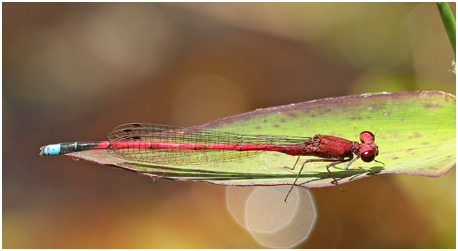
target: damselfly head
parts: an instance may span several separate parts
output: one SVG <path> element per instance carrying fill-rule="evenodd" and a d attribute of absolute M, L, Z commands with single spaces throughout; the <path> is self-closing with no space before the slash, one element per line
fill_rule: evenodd
<path fill-rule="evenodd" d="M 362 146 L 359 152 L 361 154 L 359 154 L 361 158 L 364 162 L 369 162 L 373 161 L 378 154 L 379 153 L 378 148 L 374 141 L 375 141 L 375 137 L 373 133 L 369 131 L 364 131 L 360 133 L 360 140 L 362 144 Z"/>

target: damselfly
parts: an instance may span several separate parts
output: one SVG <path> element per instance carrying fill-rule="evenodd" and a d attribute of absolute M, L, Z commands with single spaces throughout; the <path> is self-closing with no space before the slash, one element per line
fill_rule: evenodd
<path fill-rule="evenodd" d="M 329 168 L 338 164 L 348 162 L 344 169 L 349 170 L 350 165 L 360 158 L 365 162 L 372 162 L 379 153 L 378 146 L 374 143 L 375 135 L 367 130 L 360 133 L 360 139 L 361 143 L 334 136 L 317 134 L 312 137 L 303 137 L 272 135 L 254 135 L 231 133 L 193 127 L 180 127 L 164 125 L 133 123 L 116 127 L 108 136 L 108 141 L 59 143 L 45 146 L 40 149 L 42 156 L 63 154 L 94 149 L 107 149 L 116 156 L 123 159 L 158 164 L 181 165 L 232 161 L 243 158 L 252 157 L 266 151 L 273 151 L 298 157 L 292 169 L 296 166 L 301 156 L 314 156 L 319 158 L 313 159 L 307 159 L 302 165 L 285 200 L 295 185 L 306 163 L 313 162 L 331 162 L 326 168 L 334 183 L 342 190 L 337 180 Z"/>

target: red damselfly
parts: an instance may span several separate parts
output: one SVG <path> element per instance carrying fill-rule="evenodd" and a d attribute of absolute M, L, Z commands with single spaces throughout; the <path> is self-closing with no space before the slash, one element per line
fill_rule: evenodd
<path fill-rule="evenodd" d="M 301 156 L 314 156 L 319 158 L 306 160 L 302 165 L 285 200 L 295 185 L 306 163 L 315 162 L 331 162 L 326 168 L 334 183 L 342 190 L 337 180 L 329 168 L 338 164 L 348 162 L 344 169 L 349 170 L 350 165 L 360 158 L 365 162 L 372 162 L 379 153 L 378 146 L 374 143 L 375 135 L 367 130 L 360 133 L 360 139 L 361 143 L 334 136 L 318 134 L 312 137 L 303 137 L 272 135 L 252 135 L 231 133 L 193 127 L 181 127 L 152 124 L 132 123 L 116 127 L 108 136 L 108 141 L 59 143 L 45 146 L 40 149 L 42 156 L 63 154 L 94 149 L 107 149 L 116 156 L 123 159 L 158 164 L 180 165 L 230 161 L 253 156 L 268 151 L 274 151 L 298 157 L 292 169 L 296 166 Z"/>

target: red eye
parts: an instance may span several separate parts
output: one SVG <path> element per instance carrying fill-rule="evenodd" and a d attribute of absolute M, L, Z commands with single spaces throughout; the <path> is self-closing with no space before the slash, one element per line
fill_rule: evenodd
<path fill-rule="evenodd" d="M 364 143 L 369 140 L 371 141 L 375 141 L 375 138 L 374 134 L 368 131 L 364 131 L 360 133 L 360 139 L 362 143 Z"/>
<path fill-rule="evenodd" d="M 365 162 L 370 162 L 374 160 L 375 156 L 375 152 L 373 150 L 370 150 L 362 152 L 360 156 L 361 156 L 361 159 Z"/>

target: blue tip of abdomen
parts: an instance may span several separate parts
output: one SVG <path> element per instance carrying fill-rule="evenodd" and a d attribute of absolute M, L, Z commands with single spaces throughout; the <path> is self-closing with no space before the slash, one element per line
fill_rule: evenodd
<path fill-rule="evenodd" d="M 61 145 L 60 143 L 58 144 L 53 144 L 42 147 L 39 149 L 41 150 L 40 155 L 44 156 L 49 155 L 56 155 L 60 154 L 61 149 Z"/>

